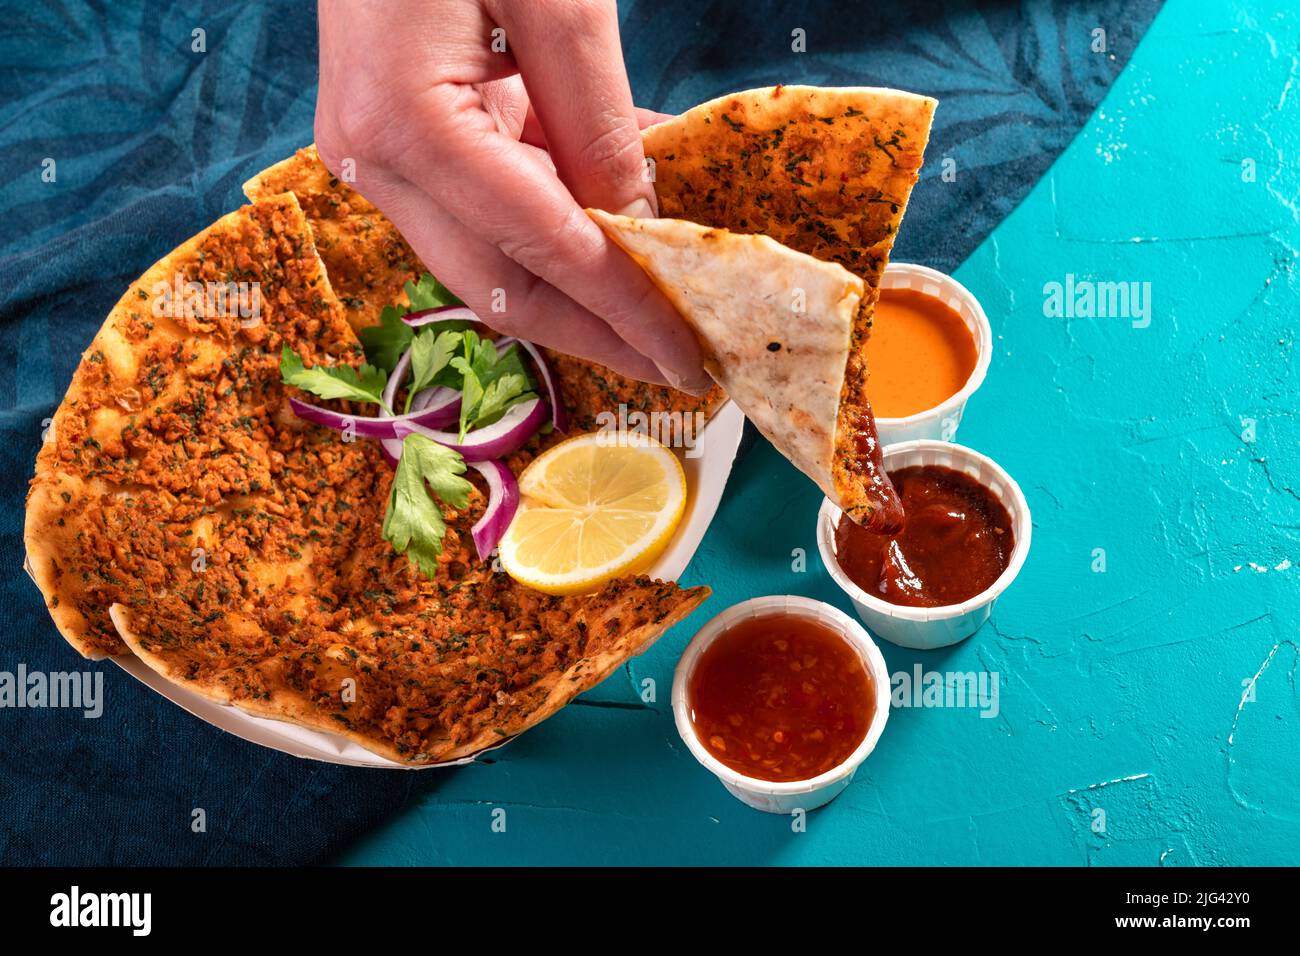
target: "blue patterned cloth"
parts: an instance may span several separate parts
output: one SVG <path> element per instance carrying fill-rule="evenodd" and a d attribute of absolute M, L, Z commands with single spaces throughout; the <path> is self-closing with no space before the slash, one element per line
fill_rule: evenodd
<path fill-rule="evenodd" d="M 444 772 L 362 771 L 302 761 L 244 743 L 191 717 L 106 662 L 87 664 L 59 638 L 22 566 L 23 499 L 43 427 L 66 388 L 81 352 L 122 290 L 157 258 L 242 201 L 241 181 L 310 140 L 315 96 L 315 24 L 306 3 L 115 0 L 113 4 L 2 0 L 0 15 L 0 161 L 8 174 L 0 182 L 0 429 L 5 507 L 0 510 L 0 611 L 10 628 L 0 647 L 0 672 L 102 670 L 107 702 L 98 720 L 67 710 L 0 710 L 0 860 L 6 863 L 90 864 L 296 864 L 321 860 L 403 803 L 416 787 L 435 787 Z M 672 112 L 729 91 L 777 83 L 894 86 L 934 95 L 941 100 L 927 161 L 894 256 L 950 271 L 1019 202 L 1096 107 L 1159 7 L 1157 0 L 1046 0 L 1027 11 L 1016 4 L 860 4 L 647 0 L 622 5 L 623 37 L 634 92 L 640 104 Z M 191 830 L 194 810 L 205 811 L 206 833 Z M 1095 29 L 1106 30 L 1106 52 L 1094 52 Z M 206 52 L 195 52 L 195 30 L 202 30 Z"/>

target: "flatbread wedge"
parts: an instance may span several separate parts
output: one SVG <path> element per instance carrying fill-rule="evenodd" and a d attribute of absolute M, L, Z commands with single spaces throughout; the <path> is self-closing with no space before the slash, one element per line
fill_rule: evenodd
<path fill-rule="evenodd" d="M 392 472 L 374 442 L 349 440 L 292 416 L 278 368 L 282 345 L 294 347 L 310 365 L 359 362 L 360 346 L 315 251 L 311 228 L 293 193 L 265 197 L 222 218 L 151 267 L 117 304 L 86 352 L 40 452 L 29 495 L 24 536 L 33 575 L 62 634 L 88 658 L 133 653 L 168 679 L 212 699 L 256 713 L 342 734 L 379 754 L 408 763 L 431 763 L 467 755 L 536 724 L 604 677 L 703 601 L 709 590 L 633 577 L 614 582 L 596 594 L 562 599 L 533 592 L 478 559 L 469 533 L 487 498 L 476 483 L 466 510 L 442 509 L 448 529 L 435 577 L 423 577 L 381 535 Z M 200 307 L 158 308 L 162 289 L 223 286 L 233 281 L 249 282 L 260 294 L 256 316 Z"/>
<path fill-rule="evenodd" d="M 399 620 L 355 617 L 343 630 L 272 653 L 218 654 L 203 640 L 177 650 L 159 632 L 159 622 L 119 604 L 112 607 L 112 617 L 122 638 L 141 661 L 167 679 L 218 702 L 233 705 L 249 713 L 338 734 L 398 763 L 418 764 L 451 761 L 476 754 L 537 725 L 607 677 L 693 611 L 708 596 L 708 588 L 681 589 L 671 583 L 640 578 L 616 581 L 595 596 L 533 602 L 523 588 L 506 588 L 505 598 L 524 598 L 503 617 L 493 614 L 478 620 L 473 605 L 464 609 L 471 626 L 467 631 L 427 625 L 436 605 L 423 601 Z M 505 679 L 486 680 L 485 669 L 508 669 Z"/>
<path fill-rule="evenodd" d="M 864 294 L 864 281 L 841 266 L 794 251 L 765 236 L 740 234 L 674 219 L 636 219 L 588 209 L 588 214 L 647 272 L 693 328 L 705 354 L 705 367 L 762 433 L 830 496 L 838 494 L 831 480 L 834 431 L 854 321 Z"/>
<path fill-rule="evenodd" d="M 922 160 L 936 103 L 935 99 L 888 89 L 779 86 L 723 96 L 642 131 L 647 157 L 652 161 L 661 216 L 741 233 L 762 235 L 819 261 L 837 263 L 865 282 L 844 350 L 842 383 L 832 431 L 826 421 L 816 454 L 775 441 L 778 449 L 811 476 L 854 521 L 884 531 L 900 527 L 901 508 L 879 464 L 879 450 L 866 390 L 867 376 L 864 349 L 881 278 Z M 764 379 L 764 357 L 750 351 L 731 355 L 725 384 Z M 816 323 L 823 322 L 826 341 L 840 342 L 840 314 L 810 309 L 799 336 L 806 342 L 816 338 Z M 794 282 L 788 261 L 755 246 L 747 258 L 750 278 L 767 258 L 793 280 L 784 299 L 792 302 L 804 283 Z M 778 432 L 767 411 L 732 395 L 764 434 Z M 626 247 L 634 243 L 628 223 L 606 217 L 601 224 Z M 638 259 L 665 291 L 670 280 L 653 254 Z M 701 256 L 698 263 L 720 284 L 731 285 Z M 746 320 L 746 314 L 732 306 L 729 319 L 738 329 Z M 714 250 L 735 247 L 731 240 L 707 239 Z M 728 308 L 718 295 L 714 315 L 726 317 Z M 693 298 L 698 305 L 708 281 L 699 280 Z M 688 310 L 682 315 L 699 330 L 702 323 Z M 823 405 L 807 409 L 813 417 L 826 415 Z"/>
<path fill-rule="evenodd" d="M 230 213 L 168 254 L 131 285 L 110 313 L 84 355 L 40 449 L 28 497 L 24 535 L 29 565 L 59 630 L 85 657 L 96 658 L 128 653 L 108 618 L 109 605 L 172 595 L 192 574 L 190 567 L 219 545 L 257 547 L 260 535 L 235 515 L 271 489 L 276 452 L 264 435 L 283 413 L 265 400 L 265 386 L 278 376 L 278 345 L 290 344 L 310 362 L 337 362 L 358 350 L 315 252 L 306 220 L 293 194 L 273 197 Z M 278 560 L 281 576 L 291 575 L 298 561 L 281 552 L 266 556 Z M 230 585 L 219 573 L 206 578 L 214 591 Z M 213 292 L 230 289 L 223 309 Z"/>
<path fill-rule="evenodd" d="M 327 170 L 313 143 L 248 180 L 242 188 L 251 202 L 292 191 L 311 224 L 316 246 L 351 325 L 355 330 L 376 323 L 384 306 L 405 301 L 404 284 L 417 279 L 423 270 L 417 257 L 391 222 L 384 217 L 374 205 Z"/>

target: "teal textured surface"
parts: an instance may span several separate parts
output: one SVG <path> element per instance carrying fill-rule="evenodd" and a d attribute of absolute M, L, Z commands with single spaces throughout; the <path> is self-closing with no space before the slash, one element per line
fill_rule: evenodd
<path fill-rule="evenodd" d="M 1019 481 L 1034 511 L 1034 546 L 1026 567 L 977 636 L 946 651 L 916 652 L 881 644 L 891 671 L 998 674 L 997 714 L 984 717 L 978 708 L 896 708 L 876 750 L 844 794 L 797 826 L 741 806 L 690 756 L 675 732 L 668 695 L 675 661 L 697 626 L 732 603 L 760 594 L 802 593 L 853 611 L 819 563 L 813 534 L 820 493 L 764 443 L 743 459 L 685 581 L 710 584 L 716 593 L 700 612 L 583 699 L 480 764 L 459 770 L 342 856 L 343 863 L 836 864 L 1294 864 L 1300 856 L 1300 713 L 1296 683 L 1300 595 L 1300 393 L 1296 371 L 1296 317 L 1300 296 L 1300 16 L 1252 3 L 1169 0 L 1094 117 L 1028 197 L 954 274 L 984 302 L 997 346 L 987 381 L 968 406 L 958 439 L 993 457 Z M 1048 316 L 1046 286 L 1074 281 L 1137 283 L 1151 312 L 1110 317 Z M 917 191 L 942 192 L 937 155 Z M 646 678 L 655 682 L 655 701 L 640 699 Z M 797 548 L 807 554 L 806 571 L 794 569 Z"/>

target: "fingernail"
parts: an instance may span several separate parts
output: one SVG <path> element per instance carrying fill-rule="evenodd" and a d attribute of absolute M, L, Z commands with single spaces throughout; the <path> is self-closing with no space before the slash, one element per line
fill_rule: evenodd
<path fill-rule="evenodd" d="M 686 390 L 696 396 L 703 396 L 711 390 L 714 384 L 712 378 L 704 377 L 691 384 Z"/>
<path fill-rule="evenodd" d="M 646 198 L 640 197 L 616 212 L 617 214 L 634 218 L 655 218 L 656 214 L 654 209 L 650 202 Z"/>
<path fill-rule="evenodd" d="M 700 378 L 694 378 L 688 379 L 683 377 L 671 370 L 658 366 L 671 383 L 673 388 L 697 396 L 701 396 L 708 392 L 712 385 L 712 380 L 706 375 Z"/>

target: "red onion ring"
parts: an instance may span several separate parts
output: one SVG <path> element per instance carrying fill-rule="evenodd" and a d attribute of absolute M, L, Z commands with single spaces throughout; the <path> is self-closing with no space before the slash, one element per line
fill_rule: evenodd
<path fill-rule="evenodd" d="M 567 411 L 557 385 L 558 379 L 540 347 L 527 340 L 518 339 L 518 344 L 528 353 L 535 363 L 546 390 L 551 412 L 551 418 L 554 428 L 564 434 L 568 428 Z"/>
<path fill-rule="evenodd" d="M 480 560 L 487 561 L 508 528 L 516 512 L 520 498 L 517 481 L 508 467 L 499 460 L 467 462 L 482 474 L 488 485 L 489 499 L 484 513 L 470 530 Z"/>
<path fill-rule="evenodd" d="M 558 379 L 540 347 L 529 341 L 508 336 L 495 341 L 498 352 L 503 351 L 511 344 L 519 344 L 532 358 L 544 383 L 551 408 L 551 416 L 554 427 L 562 433 L 567 432 L 568 426 L 567 414 L 561 393 L 557 386 Z M 449 305 L 407 313 L 402 319 L 407 325 L 415 328 L 441 321 L 469 321 L 487 329 L 486 325 L 469 307 Z M 398 370 L 394 369 L 394 377 L 398 377 Z"/>
<path fill-rule="evenodd" d="M 461 454 L 466 462 L 477 462 L 504 457 L 519 449 L 537 432 L 548 417 L 548 409 L 540 398 L 513 405 L 496 423 L 470 431 L 462 443 L 457 433 L 437 430 L 408 420 L 393 420 L 395 437 L 400 439 L 411 433 L 420 434 Z"/>
<path fill-rule="evenodd" d="M 290 406 L 295 415 L 304 420 L 341 432 L 351 429 L 357 437 L 373 439 L 399 439 L 403 436 L 396 431 L 400 423 L 409 423 L 428 428 L 442 428 L 456 421 L 459 416 L 459 401 L 393 417 L 385 416 L 376 417 L 349 415 L 290 398 Z"/>
<path fill-rule="evenodd" d="M 461 397 L 460 392 L 446 386 L 436 386 L 420 390 L 413 398 L 411 404 L 411 412 L 424 411 L 435 407 L 439 408 L 459 404 Z"/>
<path fill-rule="evenodd" d="M 441 321 L 467 321 L 482 325 L 482 321 L 469 307 L 458 305 L 448 305 L 406 313 L 401 320 L 409 326 L 415 328 Z"/>
<path fill-rule="evenodd" d="M 388 379 L 381 396 L 384 404 L 390 411 L 394 408 L 397 392 L 411 365 L 411 350 L 408 346 L 399 359 Z"/>

